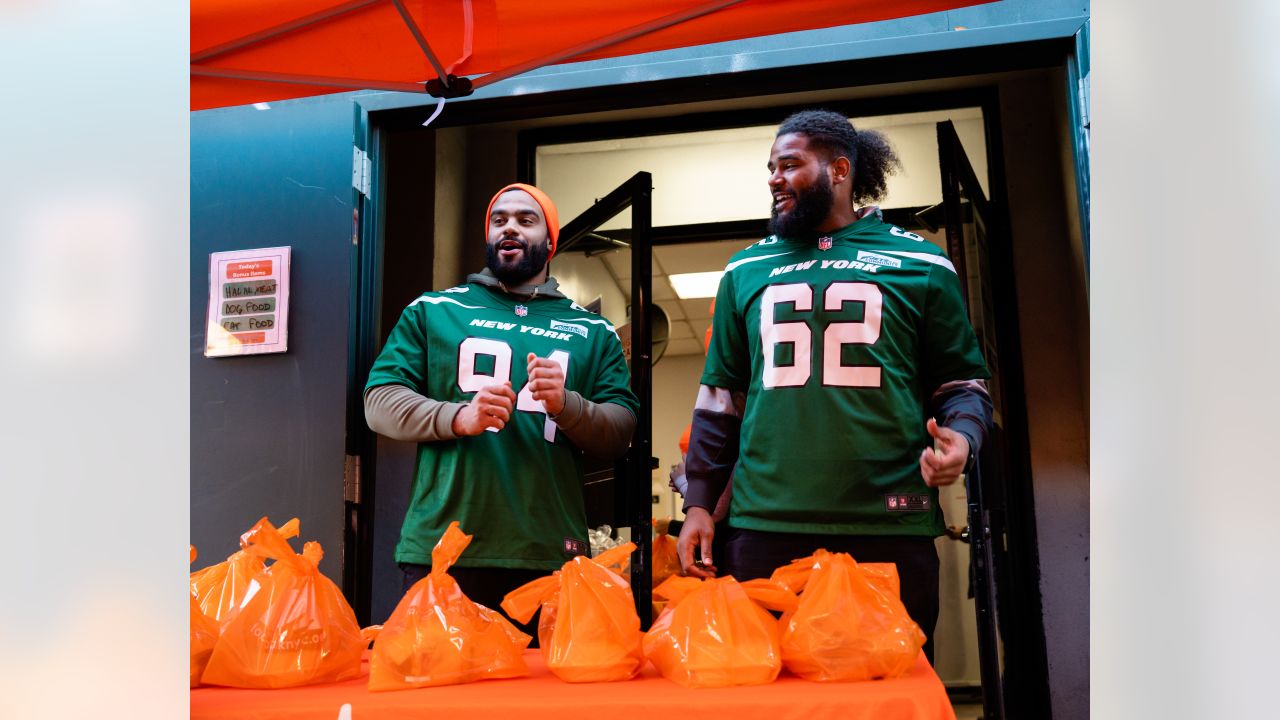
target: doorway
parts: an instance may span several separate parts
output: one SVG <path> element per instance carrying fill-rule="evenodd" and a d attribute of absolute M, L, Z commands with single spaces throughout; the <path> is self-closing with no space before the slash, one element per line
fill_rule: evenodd
<path fill-rule="evenodd" d="M 678 440 L 690 417 L 702 360 L 701 338 L 710 322 L 710 297 L 677 293 L 670 276 L 722 269 L 728 256 L 765 235 L 767 204 L 763 167 L 775 125 L 796 106 L 664 118 L 661 122 L 629 121 L 536 127 L 537 123 L 466 129 L 468 154 L 507 158 L 499 169 L 473 156 L 467 160 L 465 177 L 452 177 L 456 194 L 487 198 L 492 189 L 513 179 L 538 184 L 556 199 L 562 217 L 571 217 L 593 206 L 607 191 L 638 170 L 653 168 L 652 299 L 668 319 L 666 345 L 653 367 L 653 456 L 659 460 L 649 472 L 650 503 L 646 510 L 654 516 L 680 518 L 678 502 L 667 487 L 668 470 L 679 460 Z M 823 104 L 853 117 L 860 126 L 887 130 L 907 165 L 904 181 L 882 205 L 885 219 L 946 248 L 946 223 L 930 231 L 928 210 L 943 200 L 936 123 L 950 121 L 983 193 L 1000 182 L 999 149 L 991 144 L 1000 107 L 993 93 L 975 92 Z M 630 303 L 632 218 L 624 211 L 557 256 L 551 270 L 569 295 L 585 305 L 599 298 L 603 316 L 625 324 Z M 961 694 L 981 687 L 974 599 L 969 597 L 970 547 L 958 540 L 938 540 L 943 566 L 944 607 L 937 631 L 938 672 L 951 689 Z M 710 193 L 704 180 L 681 186 L 679 181 L 709 166 L 705 157 L 718 144 L 740 149 L 726 153 L 742 166 L 720 171 L 723 176 L 746 182 Z M 476 234 L 466 225 L 476 213 L 473 198 L 459 208 L 441 208 L 441 187 L 434 188 L 435 212 L 458 213 L 462 238 Z M 968 497 L 963 491 L 951 501 L 947 523 L 961 529 L 967 525 Z M 1037 591 L 1035 578 L 1013 573 L 992 580 L 1006 587 L 1021 586 Z M 1013 382 L 1003 395 L 1005 403 L 1025 403 Z M 991 307 L 1010 307 L 1010 281 Z M 398 530 L 399 520 L 379 511 L 379 525 Z M 1008 235 L 992 240 L 993 253 L 1007 251 Z M 460 128 L 415 131 L 434 134 L 440 147 L 442 134 L 464 131 Z M 1025 438 L 1004 438 L 1014 456 Z M 667 152 L 667 162 L 645 158 L 645 151 Z M 993 274 L 1011 273 L 1010 267 L 992 263 Z M 1019 541 L 1024 552 L 1035 553 L 1034 535 L 1029 543 Z M 436 167 L 437 183 L 452 170 Z M 473 253 L 471 271 L 483 262 Z M 996 218 L 993 238 L 1004 230 Z"/>

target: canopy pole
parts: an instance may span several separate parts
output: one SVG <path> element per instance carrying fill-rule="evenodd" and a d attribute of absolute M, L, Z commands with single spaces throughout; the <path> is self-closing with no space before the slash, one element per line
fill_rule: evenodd
<path fill-rule="evenodd" d="M 425 37 L 422 34 L 416 23 L 403 4 L 402 0 L 392 0 L 393 4 L 435 71 L 439 79 L 447 87 L 449 83 L 449 75 L 436 57 Z"/>
<path fill-rule="evenodd" d="M 370 89 L 401 92 L 426 93 L 426 88 L 420 83 L 380 81 L 352 78 L 241 70 L 196 65 L 192 65 L 190 69 L 192 76 L 210 77 L 244 80 L 343 88 L 350 90 Z"/>
<path fill-rule="evenodd" d="M 600 38 L 539 58 L 527 61 L 503 70 L 487 74 L 473 80 L 473 88 L 480 88 L 516 76 L 537 68 L 565 61 L 586 53 L 616 44 L 712 13 L 743 1 L 744 0 L 714 0 L 695 7 L 681 11 L 619 31 L 613 34 Z"/>
<path fill-rule="evenodd" d="M 446 72 L 452 73 L 454 69 L 470 58 L 473 53 L 474 21 L 474 16 L 472 0 L 462 0 L 463 6 L 464 28 L 462 55 L 446 69 Z"/>
<path fill-rule="evenodd" d="M 352 0 L 343 4 L 277 25 L 267 29 L 191 54 L 190 61 L 193 65 L 236 50 L 265 41 L 290 32 L 331 19 L 382 1 L 383 0 Z"/>

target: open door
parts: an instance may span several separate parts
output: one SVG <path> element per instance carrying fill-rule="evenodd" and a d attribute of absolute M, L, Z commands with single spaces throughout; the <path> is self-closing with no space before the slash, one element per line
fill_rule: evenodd
<path fill-rule="evenodd" d="M 1020 366 L 1017 361 L 1017 319 L 1012 289 L 1011 264 L 992 204 L 985 195 L 951 121 L 937 123 L 947 253 L 957 270 L 972 324 L 992 377 L 988 384 L 993 404 L 993 429 L 966 481 L 968 529 L 965 535 L 970 543 L 971 592 L 975 603 L 984 720 L 1002 720 L 1007 717 L 1049 717 L 1046 656 L 1039 589 L 1038 560 L 1030 477 L 1025 457 L 1026 417 L 1023 399 L 1006 391 L 1021 386 Z M 990 253 L 993 244 L 1004 257 Z"/>
<path fill-rule="evenodd" d="M 404 308 L 432 284 L 435 261 L 436 130 L 389 131 L 356 101 L 354 108 L 353 186 L 356 190 L 350 250 L 352 261 L 348 379 L 345 483 L 346 541 L 343 551 L 343 590 L 362 625 L 384 622 L 402 597 L 402 574 L 393 556 L 409 502 L 416 461 L 416 443 L 396 441 L 372 432 L 364 417 L 363 390 L 373 364 Z"/>
<path fill-rule="evenodd" d="M 381 279 L 379 275 L 381 245 L 368 241 L 378 236 L 378 213 L 374 211 L 375 179 L 371 157 L 376 155 L 375 146 L 381 139 L 365 108 L 353 102 L 354 123 L 353 134 L 351 246 L 349 252 L 351 258 L 346 401 L 346 425 L 343 474 L 344 530 L 342 588 L 360 624 L 370 624 L 373 598 L 373 524 L 376 494 L 374 485 L 377 438 L 364 421 L 362 394 L 364 383 L 381 344 L 375 336 Z"/>
<path fill-rule="evenodd" d="M 654 310 L 652 294 L 652 175 L 647 172 L 638 172 L 561 228 L 557 255 L 562 255 L 584 240 L 593 237 L 600 226 L 630 207 L 632 225 L 629 243 L 631 248 L 630 333 L 631 346 L 630 357 L 631 387 L 639 402 L 636 431 L 629 452 L 612 467 L 587 467 L 586 487 L 589 525 L 593 527 L 601 512 L 601 501 L 612 506 L 612 528 L 629 527 L 630 538 L 637 546 L 630 563 L 630 580 L 637 609 L 643 628 L 647 629 L 652 621 L 651 530 L 652 526 L 651 473 L 658 463 L 652 454 L 652 321 Z"/>

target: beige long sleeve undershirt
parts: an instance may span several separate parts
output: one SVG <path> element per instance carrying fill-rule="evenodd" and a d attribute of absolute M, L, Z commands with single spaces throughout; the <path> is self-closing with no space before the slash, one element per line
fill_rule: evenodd
<path fill-rule="evenodd" d="M 457 435 L 452 428 L 453 420 L 466 403 L 445 402 L 428 398 L 403 385 L 390 384 L 377 386 L 364 393 L 365 416 L 369 427 L 378 433 L 396 440 L 415 442 L 431 442 L 456 439 Z M 576 392 L 566 389 L 564 410 L 553 418 L 557 425 L 578 448 L 591 455 L 609 459 L 620 457 L 629 447 L 637 418 L 626 407 L 613 403 L 593 403 Z"/>

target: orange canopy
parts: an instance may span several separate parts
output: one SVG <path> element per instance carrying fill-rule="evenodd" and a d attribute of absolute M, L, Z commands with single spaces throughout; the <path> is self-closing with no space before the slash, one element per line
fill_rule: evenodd
<path fill-rule="evenodd" d="M 889 19 L 963 7 L 987 0 L 565 0 L 191 0 L 191 107 L 195 110 L 360 89 L 380 89 L 427 93 L 427 81 L 479 75 L 476 88 L 546 65 L 655 51 L 773 34 Z M 469 81 L 452 79 L 442 94 L 466 95 Z"/>

